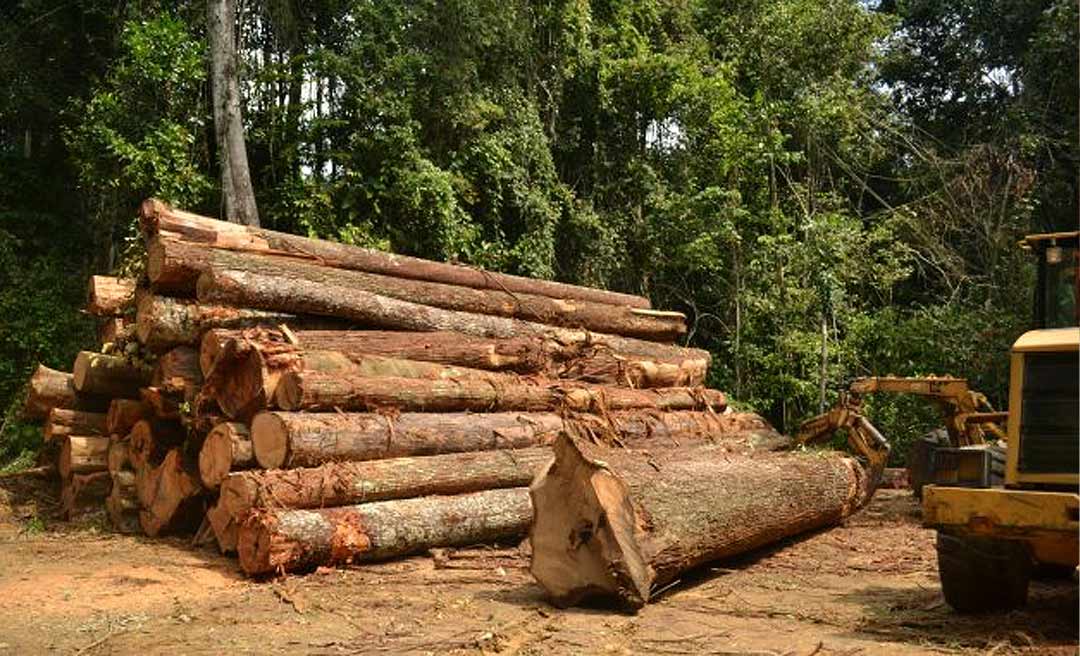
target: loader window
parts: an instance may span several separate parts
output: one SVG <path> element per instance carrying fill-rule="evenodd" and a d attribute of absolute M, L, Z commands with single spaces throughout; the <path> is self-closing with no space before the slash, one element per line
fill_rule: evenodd
<path fill-rule="evenodd" d="M 1071 244 L 1047 244 L 1038 249 L 1038 286 L 1036 294 L 1035 328 L 1056 328 L 1080 325 L 1080 306 L 1076 303 L 1080 292 L 1080 253 L 1074 239 Z"/>

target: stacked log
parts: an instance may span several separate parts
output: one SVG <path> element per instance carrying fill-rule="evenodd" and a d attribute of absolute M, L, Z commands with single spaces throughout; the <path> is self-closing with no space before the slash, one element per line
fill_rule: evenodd
<path fill-rule="evenodd" d="M 732 412 L 723 393 L 703 387 L 711 355 L 673 342 L 687 333 L 683 314 L 652 309 L 644 297 L 488 272 L 216 221 L 149 200 L 140 211 L 148 258 L 143 286 L 96 276 L 91 282 L 87 310 L 113 325 L 102 329 L 103 352 L 82 351 L 68 374 L 41 368 L 30 385 L 25 414 L 47 420 L 46 434 L 60 443 L 59 468 L 71 513 L 99 497 L 115 529 L 157 535 L 210 530 L 222 552 L 237 552 L 241 569 L 254 576 L 396 557 L 437 547 L 522 538 L 533 521 L 534 509 L 564 504 L 562 516 L 598 511 L 576 476 L 596 477 L 568 454 L 603 448 L 632 493 L 618 502 L 643 517 L 666 508 L 639 493 L 632 476 L 649 471 L 623 464 L 623 458 L 643 458 L 664 481 L 668 470 L 687 477 L 686 503 L 720 502 L 715 489 L 741 490 L 775 481 L 802 490 L 798 501 L 821 493 L 821 502 L 774 513 L 800 527 L 841 516 L 857 504 L 835 507 L 837 481 L 856 481 L 857 471 L 840 457 L 816 461 L 781 452 L 789 443 L 756 414 Z M 670 530 L 687 545 L 678 562 L 693 563 L 789 534 L 766 521 L 758 531 L 739 533 L 721 547 L 709 525 L 701 540 Z M 635 604 L 672 575 L 646 554 L 626 553 L 653 568 L 618 575 L 636 587 Z M 768 515 L 779 498 L 766 494 L 750 510 Z M 533 567 L 540 579 L 562 563 L 540 559 Z M 580 593 L 566 585 L 556 598 L 571 601 Z M 556 456 L 571 465 L 550 467 Z"/>

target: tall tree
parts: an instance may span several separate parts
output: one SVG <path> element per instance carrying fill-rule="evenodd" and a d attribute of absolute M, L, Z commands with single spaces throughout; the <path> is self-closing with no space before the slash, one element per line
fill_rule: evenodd
<path fill-rule="evenodd" d="M 235 0 L 208 0 L 208 36 L 212 79 L 213 113 L 221 170 L 222 190 L 227 220 L 257 227 L 260 223 L 249 169 L 241 115 L 236 41 L 234 35 L 236 23 Z"/>

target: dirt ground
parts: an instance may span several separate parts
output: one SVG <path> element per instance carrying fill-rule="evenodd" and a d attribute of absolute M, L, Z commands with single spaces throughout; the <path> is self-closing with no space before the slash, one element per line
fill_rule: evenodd
<path fill-rule="evenodd" d="M 236 561 L 180 538 L 157 540 L 111 534 L 99 515 L 69 525 L 49 519 L 57 501 L 43 482 L 0 478 L 0 656 L 11 654 L 400 654 L 786 654 L 797 656 L 904 654 L 1077 654 L 1078 594 L 1074 581 L 1034 583 L 1029 608 L 1002 616 L 959 617 L 944 604 L 936 577 L 932 532 L 919 526 L 917 507 L 906 490 L 880 490 L 873 505 L 843 525 L 710 567 L 670 588 L 659 601 L 633 616 L 601 608 L 561 610 L 548 605 L 527 571 L 527 559 L 515 548 L 446 551 L 383 564 L 252 583 L 241 576 Z"/>

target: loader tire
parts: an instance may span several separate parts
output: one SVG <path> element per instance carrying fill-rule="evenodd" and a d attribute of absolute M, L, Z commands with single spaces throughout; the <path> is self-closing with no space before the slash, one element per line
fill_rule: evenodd
<path fill-rule="evenodd" d="M 1025 544 L 1018 541 L 963 535 L 941 530 L 937 534 L 938 571 L 943 593 L 947 603 L 959 613 L 984 613 L 1008 611 L 1026 604 L 1032 568 L 1031 556 Z"/>
<path fill-rule="evenodd" d="M 948 445 L 948 435 L 945 429 L 936 429 L 927 433 L 912 444 L 907 453 L 907 470 L 909 484 L 916 499 L 921 499 L 923 486 L 932 481 L 933 452 L 936 447 Z"/>

